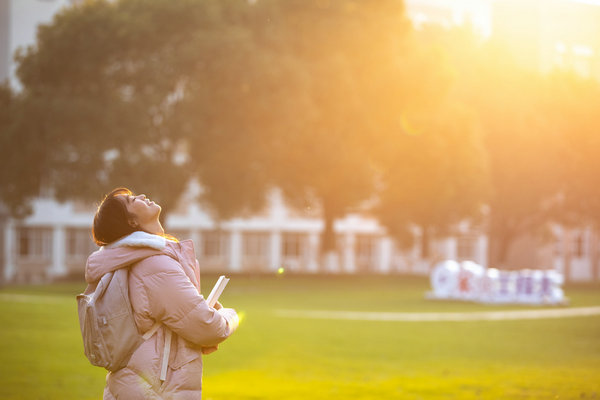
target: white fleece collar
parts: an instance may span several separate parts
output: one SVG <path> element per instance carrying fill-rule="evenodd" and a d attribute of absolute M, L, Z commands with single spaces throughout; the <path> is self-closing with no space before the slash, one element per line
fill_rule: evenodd
<path fill-rule="evenodd" d="M 113 248 L 126 246 L 133 247 L 149 247 L 157 250 L 161 250 L 165 248 L 167 243 L 167 239 L 163 237 L 158 235 L 152 234 L 142 231 L 135 231 L 129 235 L 112 243 L 103 247 L 108 248 Z"/>

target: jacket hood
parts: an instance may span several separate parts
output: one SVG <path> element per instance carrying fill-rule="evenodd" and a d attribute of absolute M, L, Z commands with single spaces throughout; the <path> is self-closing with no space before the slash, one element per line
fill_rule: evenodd
<path fill-rule="evenodd" d="M 137 231 L 119 240 L 101 248 L 90 255 L 87 260 L 85 274 L 85 279 L 88 284 L 95 283 L 105 274 L 130 265 L 152 256 L 162 254 L 169 254 L 168 247 L 172 243 L 163 237 L 151 234 L 141 231 Z"/>

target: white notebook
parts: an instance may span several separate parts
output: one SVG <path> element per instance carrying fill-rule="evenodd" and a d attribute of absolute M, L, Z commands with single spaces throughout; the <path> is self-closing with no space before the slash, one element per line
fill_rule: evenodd
<path fill-rule="evenodd" d="M 208 296 L 206 300 L 209 306 L 213 308 L 223 291 L 230 279 L 225 277 L 223 274 L 222 276 L 220 276 L 217 282 Z"/>

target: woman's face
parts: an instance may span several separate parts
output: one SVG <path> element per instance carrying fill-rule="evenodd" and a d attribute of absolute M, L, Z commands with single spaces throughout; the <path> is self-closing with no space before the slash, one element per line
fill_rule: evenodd
<path fill-rule="evenodd" d="M 149 200 L 144 194 L 141 194 L 136 196 L 130 195 L 120 195 L 125 203 L 128 211 L 136 217 L 138 225 L 143 225 L 158 220 L 161 210 L 160 206 L 154 202 Z"/>

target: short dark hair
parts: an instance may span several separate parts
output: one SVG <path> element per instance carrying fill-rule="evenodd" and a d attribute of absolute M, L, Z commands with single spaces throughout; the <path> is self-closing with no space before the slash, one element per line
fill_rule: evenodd
<path fill-rule="evenodd" d="M 94 217 L 92 233 L 95 243 L 99 246 L 104 246 L 111 243 L 140 229 L 130 224 L 130 221 L 135 220 L 135 216 L 127 210 L 126 203 L 116 197 L 122 195 L 128 196 L 133 195 L 132 191 L 124 187 L 120 187 L 113 190 L 108 194 L 104 198 L 99 205 Z"/>

